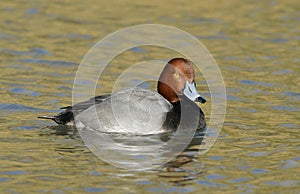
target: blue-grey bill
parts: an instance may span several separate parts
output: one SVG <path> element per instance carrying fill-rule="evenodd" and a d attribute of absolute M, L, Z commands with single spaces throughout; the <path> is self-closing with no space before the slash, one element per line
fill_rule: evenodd
<path fill-rule="evenodd" d="M 183 90 L 183 94 L 188 98 L 193 101 L 204 103 L 207 101 L 199 94 L 197 90 L 194 82 L 190 83 L 189 81 L 186 81 L 186 84 L 184 89 Z"/>

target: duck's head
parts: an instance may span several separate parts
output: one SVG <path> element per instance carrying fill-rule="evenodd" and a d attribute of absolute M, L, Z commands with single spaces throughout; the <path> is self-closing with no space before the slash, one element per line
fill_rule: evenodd
<path fill-rule="evenodd" d="M 197 92 L 196 85 L 194 80 L 195 76 L 193 64 L 192 62 L 186 59 L 182 58 L 175 58 L 170 60 L 163 70 L 159 78 L 157 89 L 160 94 L 170 102 L 173 103 L 179 102 L 183 97 L 183 95 L 189 99 L 193 101 L 204 103 L 207 101 Z"/>

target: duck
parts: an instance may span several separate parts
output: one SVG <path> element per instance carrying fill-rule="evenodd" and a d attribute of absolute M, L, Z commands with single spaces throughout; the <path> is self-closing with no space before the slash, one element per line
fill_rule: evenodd
<path fill-rule="evenodd" d="M 107 94 L 94 97 L 86 101 L 71 106 L 61 107 L 62 111 L 56 115 L 52 116 L 39 116 L 38 119 L 50 119 L 60 125 L 68 125 L 75 126 L 80 128 L 85 127 L 101 132 L 116 133 L 139 134 L 144 135 L 160 133 L 179 130 L 194 129 L 197 131 L 205 131 L 206 127 L 206 123 L 205 116 L 201 108 L 195 102 L 205 103 L 206 99 L 200 95 L 196 88 L 194 64 L 190 60 L 183 58 L 173 58 L 167 62 L 160 75 L 157 84 L 157 92 L 145 88 L 137 87 L 127 89 L 111 94 Z"/>

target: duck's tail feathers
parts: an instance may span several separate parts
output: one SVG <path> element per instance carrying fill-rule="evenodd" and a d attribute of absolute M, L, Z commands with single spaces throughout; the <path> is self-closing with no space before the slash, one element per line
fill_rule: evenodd
<path fill-rule="evenodd" d="M 57 118 L 54 116 L 39 116 L 36 118 L 43 119 L 55 120 Z"/>
<path fill-rule="evenodd" d="M 71 111 L 65 111 L 58 114 L 59 115 L 51 116 L 38 116 L 37 118 L 41 119 L 45 119 L 52 120 L 58 124 L 67 125 L 73 125 L 73 119 L 74 121 L 73 114 Z"/>

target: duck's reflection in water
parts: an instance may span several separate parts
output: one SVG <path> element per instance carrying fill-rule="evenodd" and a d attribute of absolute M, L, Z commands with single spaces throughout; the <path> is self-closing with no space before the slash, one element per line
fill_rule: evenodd
<path fill-rule="evenodd" d="M 203 141 L 205 137 L 205 133 L 201 132 L 197 132 L 193 139 L 191 139 L 191 141 L 188 145 L 186 149 L 175 158 L 169 162 L 163 165 L 160 169 L 157 176 L 162 177 L 168 179 L 169 182 L 173 183 L 177 186 L 182 186 L 187 185 L 193 181 L 194 180 L 198 179 L 204 172 L 204 165 L 203 163 L 198 161 L 198 160 L 200 145 L 206 143 Z M 192 165 L 188 165 L 191 164 L 192 162 Z"/>
<path fill-rule="evenodd" d="M 81 138 L 80 137 L 78 133 L 78 132 L 75 127 L 63 125 L 57 125 L 53 126 L 50 126 L 44 127 L 39 130 L 39 135 L 42 136 L 49 136 L 53 135 L 60 136 L 67 136 L 73 139 L 77 138 Z"/>
<path fill-rule="evenodd" d="M 199 132 L 191 139 L 186 143 L 184 138 L 180 142 L 176 137 L 172 144 L 168 144 L 174 137 L 175 132 L 166 133 L 162 134 L 138 136 L 125 134 L 109 133 L 106 134 L 92 130 L 86 129 L 80 132 L 80 135 L 75 128 L 63 126 L 51 126 L 40 130 L 40 135 L 44 135 L 67 136 L 73 139 L 79 139 L 81 137 L 85 144 L 93 153 L 106 162 L 118 167 L 124 168 L 130 170 L 146 170 L 157 171 L 159 177 L 166 178 L 171 182 L 177 185 L 183 185 L 187 184 L 191 181 L 196 179 L 203 173 L 204 169 L 203 164 L 196 159 L 198 158 L 200 145 L 204 143 L 203 140 L 205 136 L 205 132 Z M 188 164 L 193 163 L 193 166 Z"/>

